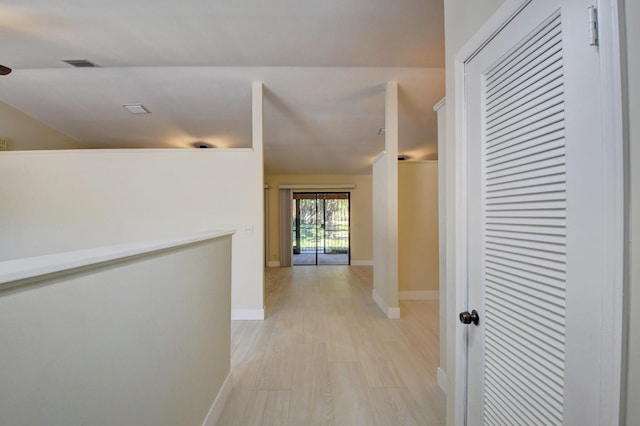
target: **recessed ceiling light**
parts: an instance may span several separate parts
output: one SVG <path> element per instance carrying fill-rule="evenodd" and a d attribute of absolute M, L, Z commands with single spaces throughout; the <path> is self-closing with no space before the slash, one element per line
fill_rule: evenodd
<path fill-rule="evenodd" d="M 215 147 L 211 144 L 206 142 L 199 141 L 192 143 L 192 145 L 195 148 L 205 149 L 209 148 L 213 148 Z"/>
<path fill-rule="evenodd" d="M 385 135 L 385 128 L 380 128 L 378 132 L 378 135 Z"/>
<path fill-rule="evenodd" d="M 142 104 L 129 104 L 127 105 L 123 105 L 130 113 L 135 114 L 147 114 L 151 112 L 145 108 Z"/>
<path fill-rule="evenodd" d="M 100 67 L 100 66 L 86 59 L 71 59 L 67 60 L 62 60 L 62 62 L 64 62 L 75 67 L 85 68 L 86 67 Z"/>

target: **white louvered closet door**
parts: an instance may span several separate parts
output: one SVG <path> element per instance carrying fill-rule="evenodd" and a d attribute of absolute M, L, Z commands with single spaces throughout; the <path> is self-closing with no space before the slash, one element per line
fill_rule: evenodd
<path fill-rule="evenodd" d="M 522 425 L 598 424 L 598 418 L 589 418 L 589 403 L 598 404 L 597 385 L 594 374 L 589 382 L 589 368 L 597 368 L 598 358 L 588 353 L 598 349 L 598 334 L 588 332 L 592 324 L 574 319 L 588 312 L 598 316 L 598 293 L 589 290 L 601 285 L 602 270 L 598 231 L 602 218 L 597 182 L 600 132 L 597 84 L 599 78 L 597 49 L 589 45 L 587 12 L 588 2 L 580 0 L 563 1 L 533 0 L 485 47 L 466 65 L 468 117 L 467 138 L 468 310 L 476 309 L 480 318 L 478 325 L 459 325 L 468 328 L 468 355 L 467 424 Z"/>

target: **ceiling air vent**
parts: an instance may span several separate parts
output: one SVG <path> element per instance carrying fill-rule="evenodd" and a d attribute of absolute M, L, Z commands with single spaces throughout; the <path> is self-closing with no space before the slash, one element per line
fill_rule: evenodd
<path fill-rule="evenodd" d="M 150 112 L 148 109 L 141 104 L 126 104 L 121 106 L 125 107 L 130 113 L 135 114 L 149 114 Z"/>
<path fill-rule="evenodd" d="M 98 67 L 100 66 L 88 60 L 84 59 L 71 59 L 69 60 L 62 60 L 62 62 L 64 62 L 75 67 L 85 68 L 86 67 Z"/>

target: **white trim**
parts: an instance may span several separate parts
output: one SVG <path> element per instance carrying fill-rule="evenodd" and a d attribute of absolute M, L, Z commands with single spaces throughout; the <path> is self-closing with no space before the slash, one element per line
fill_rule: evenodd
<path fill-rule="evenodd" d="M 446 396 L 447 390 L 447 376 L 445 372 L 440 368 L 438 368 L 437 371 L 437 383 L 439 387 Z"/>
<path fill-rule="evenodd" d="M 284 185 L 279 185 L 279 189 L 338 189 L 355 189 L 357 185 L 353 184 L 282 184 Z"/>
<path fill-rule="evenodd" d="M 351 266 L 373 266 L 373 260 L 351 260 Z"/>
<path fill-rule="evenodd" d="M 625 283 L 625 267 L 628 260 L 625 214 L 625 200 L 629 196 L 625 178 L 627 166 L 624 156 L 625 146 L 625 118 L 622 75 L 622 45 L 620 27 L 621 13 L 624 9 L 622 0 L 599 0 L 598 5 L 598 20 L 601 84 L 602 125 L 603 129 L 602 137 L 610 149 L 604 150 L 603 160 L 605 171 L 605 221 L 605 256 L 606 274 L 610 291 L 604 292 L 602 300 L 602 312 L 609 315 L 603 315 L 601 333 L 603 338 L 599 379 L 602 397 L 599 409 L 600 415 L 599 424 L 619 424 L 624 418 L 625 401 L 623 388 L 624 378 L 623 366 L 624 362 L 623 348 L 627 345 L 624 333 L 625 311 L 624 299 Z"/>
<path fill-rule="evenodd" d="M 467 297 L 466 276 L 467 278 L 466 249 L 467 244 L 466 211 L 467 207 L 466 202 L 467 191 L 466 178 L 466 163 L 467 159 L 466 140 L 466 109 L 465 86 L 465 63 L 456 58 L 455 67 L 455 175 L 454 181 L 455 191 L 455 234 L 455 279 L 454 296 L 450 301 L 448 312 L 462 312 L 466 310 Z M 462 426 L 466 424 L 467 355 L 467 329 L 456 325 L 454 328 L 455 332 L 449 338 L 454 340 L 454 354 L 448 356 L 449 361 L 453 358 L 453 365 L 447 364 L 449 373 L 454 372 L 453 389 L 448 389 L 447 395 L 451 397 L 454 408 L 454 426 Z M 455 321 L 451 315 L 448 321 Z"/>
<path fill-rule="evenodd" d="M 448 312 L 461 312 L 467 310 L 467 288 L 466 284 L 467 270 L 467 165 L 466 90 L 465 65 L 487 44 L 525 7 L 533 0 L 506 0 L 455 56 L 455 112 L 455 182 L 455 269 L 454 296 L 449 302 Z M 447 365 L 448 373 L 453 374 L 452 387 L 447 392 L 453 404 L 454 419 L 449 420 L 448 423 L 458 426 L 466 425 L 467 353 L 467 328 L 455 325 L 453 335 L 448 337 L 453 340 L 453 354 L 448 354 L 448 359 L 453 359 L 453 365 Z"/>
<path fill-rule="evenodd" d="M 403 291 L 399 292 L 399 300 L 439 300 L 439 291 L 435 291 Z"/>
<path fill-rule="evenodd" d="M 234 372 L 230 371 L 211 406 L 208 413 L 203 422 L 203 426 L 215 426 L 224 408 L 226 402 L 233 388 L 233 373 Z"/>
<path fill-rule="evenodd" d="M 395 308 L 388 308 L 387 317 L 389 319 L 399 319 L 401 318 L 400 309 L 399 307 Z"/>
<path fill-rule="evenodd" d="M 446 97 L 442 99 L 437 103 L 433 106 L 433 110 L 437 112 L 440 109 L 446 105 Z"/>
<path fill-rule="evenodd" d="M 265 308 L 262 309 L 232 309 L 231 316 L 231 320 L 265 320 Z"/>
<path fill-rule="evenodd" d="M 268 267 L 280 267 L 280 261 L 269 261 L 268 263 Z"/>
<path fill-rule="evenodd" d="M 506 0 L 475 34 L 458 52 L 455 57 L 455 62 L 466 63 L 472 60 L 480 50 L 482 50 L 501 30 L 533 0 Z M 456 97 L 458 96 L 456 90 Z"/>
<path fill-rule="evenodd" d="M 400 307 L 394 308 L 389 308 L 384 300 L 381 296 L 377 294 L 375 290 L 372 290 L 372 296 L 377 305 L 388 319 L 400 319 Z"/>

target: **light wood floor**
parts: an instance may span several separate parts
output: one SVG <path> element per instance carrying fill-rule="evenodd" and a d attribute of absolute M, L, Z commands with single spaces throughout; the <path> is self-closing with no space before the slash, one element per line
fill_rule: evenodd
<path fill-rule="evenodd" d="M 232 321 L 232 366 L 234 377 L 234 388 L 218 421 L 218 426 L 286 425 L 293 426 L 322 425 L 348 426 L 445 425 L 445 397 L 436 385 L 436 372 L 438 365 L 438 301 L 404 301 L 400 304 L 402 320 L 387 320 L 372 300 L 372 268 L 349 266 L 301 266 L 290 268 L 269 268 L 265 270 L 267 317 L 265 321 Z"/>

